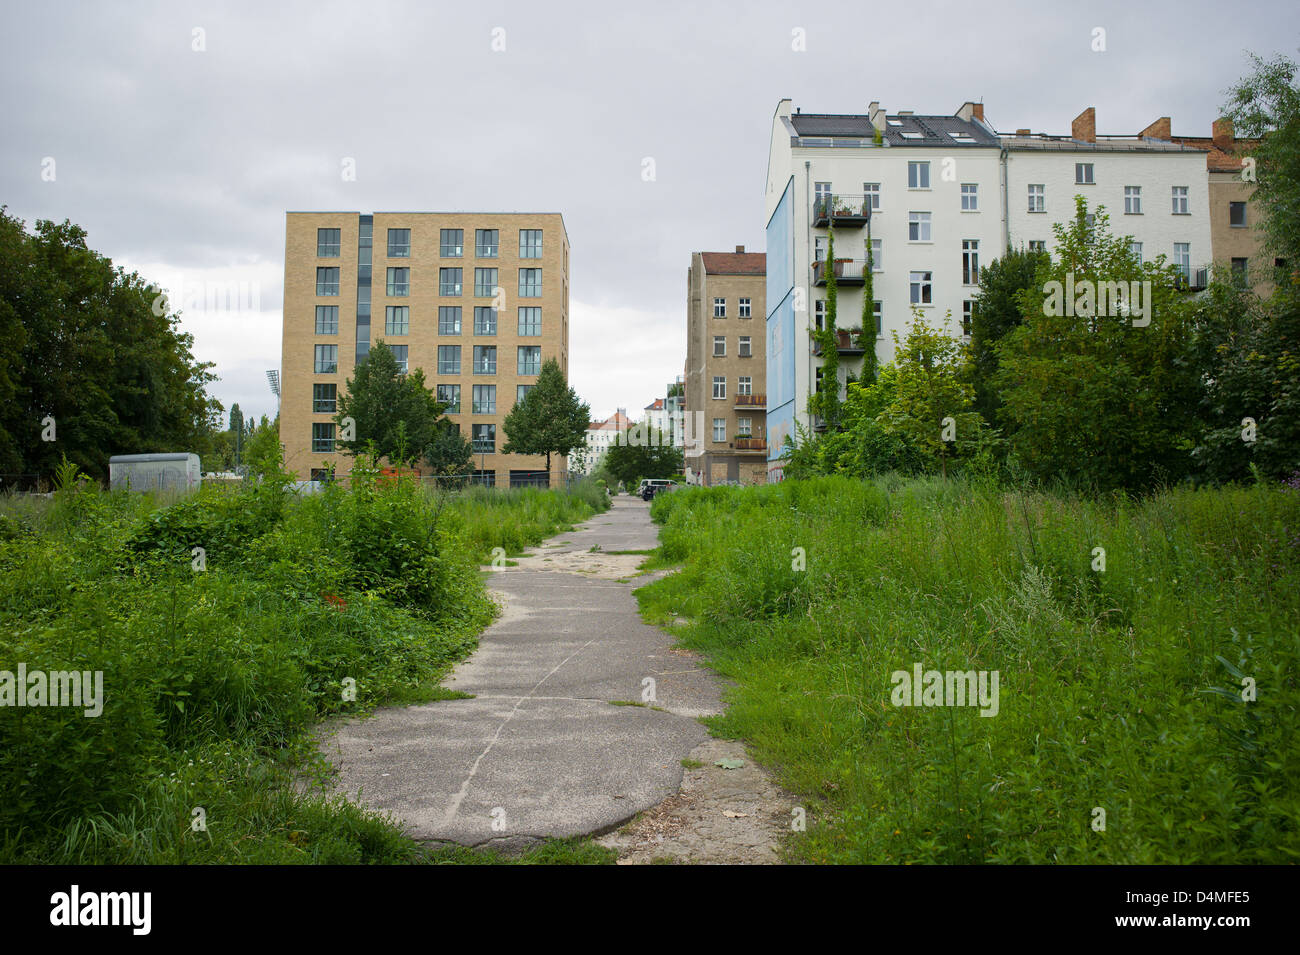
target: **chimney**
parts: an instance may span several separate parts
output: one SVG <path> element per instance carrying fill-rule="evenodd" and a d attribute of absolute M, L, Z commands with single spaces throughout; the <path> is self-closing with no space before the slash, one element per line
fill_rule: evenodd
<path fill-rule="evenodd" d="M 972 104 L 972 112 L 975 119 L 982 122 L 984 121 L 984 105 L 981 103 Z"/>
<path fill-rule="evenodd" d="M 1212 137 L 1215 147 L 1225 152 L 1231 152 L 1234 145 L 1234 127 L 1231 118 L 1221 118 L 1214 121 L 1212 125 Z"/>
<path fill-rule="evenodd" d="M 745 253 L 745 245 L 737 245 L 735 248 L 736 253 L 740 253 L 741 254 Z"/>
<path fill-rule="evenodd" d="M 1018 128 L 1015 134 L 1018 136 L 1027 136 L 1031 135 L 1031 130 L 1027 128 Z"/>
<path fill-rule="evenodd" d="M 1088 107 L 1072 121 L 1072 138 L 1085 142 L 1096 143 L 1095 118 L 1095 107 Z"/>
<path fill-rule="evenodd" d="M 1139 137 L 1146 137 L 1163 140 L 1171 140 L 1171 118 L 1167 117 L 1161 117 L 1149 125 L 1139 133 Z"/>
<path fill-rule="evenodd" d="M 886 116 L 878 101 L 873 101 L 869 104 L 868 111 L 868 118 L 872 126 L 878 129 L 883 128 L 886 122 Z"/>
<path fill-rule="evenodd" d="M 983 104 L 974 103 L 973 101 L 966 101 L 957 111 L 956 116 L 967 121 L 976 120 L 983 122 L 984 118 Z"/>
<path fill-rule="evenodd" d="M 913 115 L 914 110 L 899 110 L 897 114 L 899 116 L 909 116 Z"/>

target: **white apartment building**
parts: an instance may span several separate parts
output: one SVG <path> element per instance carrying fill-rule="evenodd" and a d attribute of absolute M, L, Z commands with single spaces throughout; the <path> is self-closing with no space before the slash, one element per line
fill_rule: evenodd
<path fill-rule="evenodd" d="M 826 269 L 836 268 L 838 329 L 860 329 L 863 315 L 863 268 L 869 247 L 873 256 L 873 304 L 876 355 L 882 364 L 894 359 L 893 331 L 902 335 L 915 307 L 954 335 L 966 334 L 981 267 L 1012 246 L 1054 242 L 1051 224 L 1072 220 L 1076 193 L 1107 208 L 1113 232 L 1132 235 L 1146 261 L 1163 253 L 1193 278 L 1212 260 L 1205 151 L 1148 136 L 1097 137 L 1091 107 L 1073 122 L 1070 137 L 1051 137 L 1024 130 L 1002 136 L 985 120 L 983 106 L 968 101 L 952 116 L 889 114 L 875 102 L 859 115 L 804 114 L 782 99 L 773 118 L 765 198 L 767 241 L 767 450 L 769 480 L 780 480 L 784 438 L 819 425 L 807 415 L 807 398 L 816 388 L 822 359 L 814 350 L 808 329 L 820 324 L 825 304 Z M 852 335 L 840 335 L 840 379 L 860 373 L 864 354 Z M 833 226 L 836 265 L 825 261 Z"/>

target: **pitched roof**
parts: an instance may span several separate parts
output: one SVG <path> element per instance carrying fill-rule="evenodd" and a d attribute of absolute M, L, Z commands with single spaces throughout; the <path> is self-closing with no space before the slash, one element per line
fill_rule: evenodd
<path fill-rule="evenodd" d="M 766 275 L 766 253 L 740 253 L 702 252 L 701 255 L 706 273 L 717 275 L 722 274 L 743 275 Z"/>
<path fill-rule="evenodd" d="M 664 406 L 664 398 L 657 398 L 650 404 L 646 406 L 644 410 L 663 410 Z"/>
<path fill-rule="evenodd" d="M 882 138 L 891 146 L 999 147 L 999 141 L 982 124 L 956 116 L 903 114 L 886 114 L 885 127 L 881 130 Z M 851 115 L 793 113 L 789 119 L 799 137 L 828 138 L 873 139 L 877 129 L 866 115 Z"/>
<path fill-rule="evenodd" d="M 1243 157 L 1239 154 L 1248 152 L 1258 145 L 1258 140 L 1234 139 L 1231 151 L 1227 151 L 1216 145 L 1212 137 L 1196 137 L 1172 136 L 1171 142 L 1207 151 L 1207 167 L 1209 171 L 1232 172 L 1240 170 L 1243 165 Z"/>

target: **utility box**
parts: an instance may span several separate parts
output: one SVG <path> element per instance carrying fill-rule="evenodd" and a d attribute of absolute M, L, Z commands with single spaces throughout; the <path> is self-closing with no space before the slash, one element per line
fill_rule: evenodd
<path fill-rule="evenodd" d="M 185 492 L 200 488 L 202 477 L 199 455 L 190 453 L 157 453 L 153 454 L 118 455 L 109 458 L 109 474 L 110 488 L 135 491 L 175 490 Z"/>

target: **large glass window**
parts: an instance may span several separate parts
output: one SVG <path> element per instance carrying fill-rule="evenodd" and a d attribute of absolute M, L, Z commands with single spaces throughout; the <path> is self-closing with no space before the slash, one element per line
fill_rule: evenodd
<path fill-rule="evenodd" d="M 439 292 L 440 296 L 460 296 L 462 292 L 463 269 L 459 268 L 440 268 Z"/>
<path fill-rule="evenodd" d="M 386 306 L 385 331 L 386 335 L 409 335 L 409 306 Z"/>
<path fill-rule="evenodd" d="M 405 297 L 409 295 L 409 268 L 395 268 L 389 267 L 387 271 L 387 295 L 391 297 Z"/>
<path fill-rule="evenodd" d="M 316 271 L 316 296 L 339 296 L 340 271 L 339 267 L 318 267 Z"/>
<path fill-rule="evenodd" d="M 388 233 L 388 257 L 410 257 L 410 229 L 389 228 Z"/>
<path fill-rule="evenodd" d="M 439 345 L 438 350 L 438 375 L 457 375 L 461 373 L 461 347 L 457 345 Z"/>
<path fill-rule="evenodd" d="M 494 268 L 475 268 L 474 295 L 478 297 L 493 297 L 498 283 L 498 270 Z"/>
<path fill-rule="evenodd" d="M 493 336 L 497 334 L 497 311 L 490 307 L 474 307 L 474 335 Z"/>
<path fill-rule="evenodd" d="M 1028 212 L 1033 213 L 1045 213 L 1045 184 L 1029 184 L 1027 188 L 1028 190 Z"/>
<path fill-rule="evenodd" d="M 1172 210 L 1173 214 L 1185 215 L 1189 214 L 1189 202 L 1188 197 L 1189 189 L 1185 186 L 1174 186 L 1172 189 Z"/>
<path fill-rule="evenodd" d="M 521 229 L 519 233 L 519 259 L 540 259 L 542 255 L 542 229 Z"/>
<path fill-rule="evenodd" d="M 1138 215 L 1142 213 L 1141 202 L 1141 186 L 1124 186 L 1124 213 L 1127 215 Z"/>
<path fill-rule="evenodd" d="M 474 345 L 473 350 L 473 374 L 496 374 L 496 366 L 497 350 L 496 346 L 484 346 Z"/>
<path fill-rule="evenodd" d="M 978 259 L 979 240 L 962 240 L 962 281 L 964 285 L 977 285 L 979 280 L 979 264 Z"/>
<path fill-rule="evenodd" d="M 315 306 L 315 333 L 319 335 L 333 335 L 338 334 L 338 306 Z"/>
<path fill-rule="evenodd" d="M 332 453 L 335 449 L 335 425 L 331 423 L 312 423 L 312 453 Z"/>
<path fill-rule="evenodd" d="M 337 384 L 313 383 L 313 413 L 319 413 L 334 414 L 337 409 Z"/>
<path fill-rule="evenodd" d="M 444 413 L 451 414 L 460 413 L 460 392 L 461 386 L 457 384 L 437 384 L 436 397 L 438 402 L 446 405 Z"/>
<path fill-rule="evenodd" d="M 461 334 L 462 311 L 460 306 L 439 306 L 438 312 L 439 316 L 439 335 L 457 335 Z"/>
<path fill-rule="evenodd" d="M 1190 281 L 1191 276 L 1190 267 L 1190 243 L 1174 243 L 1173 248 L 1173 264 L 1182 274 L 1185 280 Z"/>
<path fill-rule="evenodd" d="M 530 390 L 535 386 L 531 384 L 521 384 L 517 386 L 516 403 L 522 402 L 525 398 Z"/>
<path fill-rule="evenodd" d="M 538 307 L 518 307 L 518 336 L 533 337 L 541 335 L 541 317 L 542 309 Z"/>
<path fill-rule="evenodd" d="M 341 229 L 319 228 L 318 233 L 318 248 L 317 253 L 318 257 L 339 257 L 341 253 Z"/>
<path fill-rule="evenodd" d="M 963 183 L 961 186 L 961 211 L 978 211 L 978 184 L 972 183 Z"/>
<path fill-rule="evenodd" d="M 519 297 L 540 297 L 542 293 L 542 270 L 538 268 L 519 269 Z"/>
<path fill-rule="evenodd" d="M 440 256 L 445 257 L 463 257 L 464 229 L 441 229 L 440 234 Z"/>
<path fill-rule="evenodd" d="M 495 453 L 495 445 L 496 425 L 491 423 L 474 423 L 472 427 L 472 448 L 474 453 Z"/>
<path fill-rule="evenodd" d="M 726 399 L 726 380 L 725 376 L 714 376 L 712 379 L 712 397 L 715 399 Z"/>
<path fill-rule="evenodd" d="M 499 230 L 493 229 L 478 229 L 476 233 L 476 257 L 498 257 L 499 251 Z"/>
<path fill-rule="evenodd" d="M 910 273 L 910 303 L 915 304 L 932 304 L 932 273 L 928 271 Z"/>
<path fill-rule="evenodd" d="M 930 163 L 926 161 L 909 161 L 908 166 L 908 183 L 910 189 L 930 189 Z"/>
<path fill-rule="evenodd" d="M 337 363 L 338 345 L 315 345 L 315 354 L 314 369 L 316 373 L 337 373 Z"/>
<path fill-rule="evenodd" d="M 909 212 L 909 241 L 915 241 L 926 242 L 931 241 L 931 212 Z"/>
<path fill-rule="evenodd" d="M 536 375 L 540 373 L 541 357 L 541 346 L 518 346 L 517 356 L 518 374 L 523 375 Z"/>
<path fill-rule="evenodd" d="M 485 385 L 475 384 L 472 388 L 472 414 L 496 414 L 496 385 Z"/>

